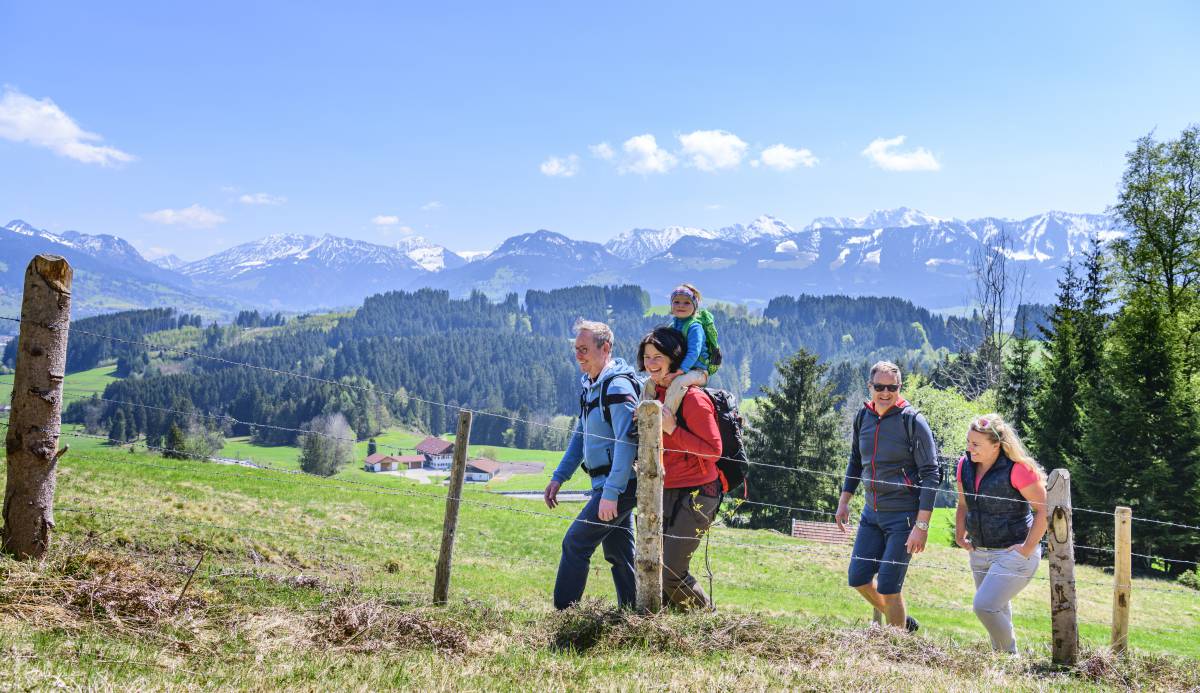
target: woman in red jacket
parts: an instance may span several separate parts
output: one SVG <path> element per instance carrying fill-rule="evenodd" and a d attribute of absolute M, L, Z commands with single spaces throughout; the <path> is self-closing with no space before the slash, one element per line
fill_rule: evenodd
<path fill-rule="evenodd" d="M 712 401 L 702 388 L 688 387 L 675 417 L 667 408 L 663 409 L 664 518 L 663 567 L 664 602 L 682 610 L 712 607 L 709 598 L 689 570 L 690 560 L 712 522 L 719 505 L 722 486 L 715 463 L 721 454 L 721 438 Z M 669 327 L 660 327 L 644 337 L 639 345 L 637 361 L 639 370 L 645 371 L 654 382 L 657 401 L 662 401 L 686 353 L 686 341 L 682 334 Z"/>

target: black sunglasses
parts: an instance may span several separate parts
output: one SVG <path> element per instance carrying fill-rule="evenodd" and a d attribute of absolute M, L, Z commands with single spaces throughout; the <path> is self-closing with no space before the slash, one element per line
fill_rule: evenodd
<path fill-rule="evenodd" d="M 876 392 L 884 392 L 882 391 L 897 392 L 900 388 L 900 384 L 889 384 L 871 383 L 872 386 Z"/>

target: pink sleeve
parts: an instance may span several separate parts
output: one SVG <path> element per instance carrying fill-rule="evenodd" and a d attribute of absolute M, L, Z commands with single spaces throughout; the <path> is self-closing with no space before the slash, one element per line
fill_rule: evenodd
<path fill-rule="evenodd" d="M 956 470 L 956 480 L 961 481 L 962 477 L 962 467 L 966 457 L 964 456 L 958 460 Z"/>
<path fill-rule="evenodd" d="M 1038 482 L 1038 477 L 1036 473 L 1024 465 L 1014 461 L 1010 475 L 1010 482 L 1014 488 L 1019 490 Z"/>

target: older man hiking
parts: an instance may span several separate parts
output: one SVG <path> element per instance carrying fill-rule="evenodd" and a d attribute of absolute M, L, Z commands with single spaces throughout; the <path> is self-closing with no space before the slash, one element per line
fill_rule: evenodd
<path fill-rule="evenodd" d="M 895 364 L 882 360 L 871 368 L 869 382 L 870 398 L 855 417 L 851 452 L 835 517 L 837 524 L 845 531 L 849 518 L 849 502 L 861 480 L 865 482 L 866 503 L 860 519 L 848 572 L 848 582 L 873 606 L 886 616 L 888 624 L 915 632 L 920 625 L 907 611 L 901 591 L 911 556 L 924 550 L 935 498 L 941 479 L 935 442 L 928 421 L 901 396 L 901 372 Z"/>
<path fill-rule="evenodd" d="M 543 495 L 548 508 L 556 508 L 559 489 L 581 466 L 591 476 L 592 496 L 564 535 L 561 557 L 554 592 L 554 604 L 557 609 L 564 609 L 579 601 L 585 589 L 591 556 L 598 546 L 603 546 L 604 557 L 610 563 L 619 607 L 633 608 L 636 595 L 634 568 L 634 535 L 631 513 L 636 504 L 636 479 L 632 473 L 637 450 L 635 412 L 641 389 L 633 369 L 624 360 L 611 357 L 614 338 L 611 328 L 604 323 L 581 320 L 575 324 L 575 358 L 582 371 L 579 420 L 571 435 L 567 448 Z"/>

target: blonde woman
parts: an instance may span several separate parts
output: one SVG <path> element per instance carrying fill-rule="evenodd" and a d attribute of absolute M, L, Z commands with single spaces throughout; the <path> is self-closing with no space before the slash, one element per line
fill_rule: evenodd
<path fill-rule="evenodd" d="M 956 543 L 970 553 L 970 564 L 976 588 L 973 606 L 977 616 L 988 632 L 994 650 L 1017 654 L 1016 641 L 1012 623 L 1010 602 L 1029 582 L 1036 572 L 1041 555 L 1040 542 L 1047 529 L 1046 484 L 1044 472 L 1028 454 L 1016 433 L 998 414 L 988 414 L 973 421 L 967 433 L 967 454 L 959 460 L 957 478 Z"/>

